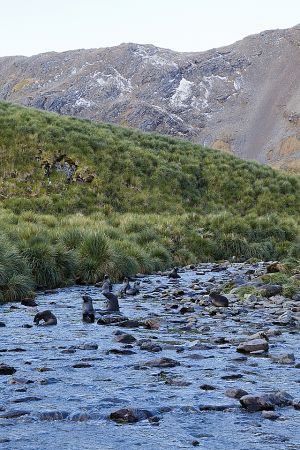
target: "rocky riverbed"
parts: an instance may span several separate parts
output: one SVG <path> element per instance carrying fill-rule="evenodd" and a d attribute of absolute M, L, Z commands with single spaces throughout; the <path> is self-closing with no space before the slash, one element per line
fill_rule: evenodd
<path fill-rule="evenodd" d="M 300 302 L 297 296 L 292 299 L 284 298 L 279 292 L 263 290 L 265 297 L 246 296 L 241 302 L 233 292 L 227 295 L 229 307 L 214 307 L 208 295 L 210 291 L 232 281 L 235 286 L 253 282 L 266 268 L 265 263 L 255 264 L 202 264 L 192 269 L 181 269 L 179 280 L 171 280 L 161 274 L 141 278 L 141 291 L 138 296 L 120 299 L 121 312 L 128 320 L 110 324 L 86 324 L 81 321 L 82 294 L 87 293 L 94 298 L 94 307 L 101 309 L 104 300 L 98 288 L 78 286 L 39 294 L 36 300 L 38 307 L 28 307 L 18 304 L 0 305 L 0 448 L 11 450 L 106 449 L 182 449 L 196 447 L 208 449 L 264 450 L 300 449 L 300 370 L 299 347 Z M 50 327 L 32 326 L 35 313 L 50 308 L 58 320 L 58 325 Z"/>

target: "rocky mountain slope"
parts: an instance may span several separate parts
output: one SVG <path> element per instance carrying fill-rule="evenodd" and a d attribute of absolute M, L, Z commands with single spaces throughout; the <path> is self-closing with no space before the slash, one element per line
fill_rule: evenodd
<path fill-rule="evenodd" d="M 185 138 L 201 144 L 233 153 L 245 159 L 253 159 L 279 167 L 300 170 L 300 25 L 289 29 L 268 31 L 248 37 L 230 46 L 199 53 L 179 53 L 150 45 L 124 44 L 111 48 L 69 51 L 61 53 L 51 52 L 30 57 L 18 56 L 0 58 L 0 99 L 20 104 L 94 120 L 118 124 Z"/>

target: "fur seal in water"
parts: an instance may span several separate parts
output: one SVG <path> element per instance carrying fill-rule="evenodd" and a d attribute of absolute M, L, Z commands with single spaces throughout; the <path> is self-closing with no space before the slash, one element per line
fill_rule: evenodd
<path fill-rule="evenodd" d="M 104 275 L 104 280 L 102 284 L 102 289 L 103 291 L 107 291 L 112 292 L 112 284 L 108 275 L 106 275 L 108 274 Z"/>
<path fill-rule="evenodd" d="M 122 298 L 125 294 L 126 296 L 127 290 L 131 288 L 130 285 L 129 281 L 127 277 L 125 277 L 123 281 L 123 283 L 120 289 L 119 294 Z"/>
<path fill-rule="evenodd" d="M 178 273 L 178 268 L 176 267 L 175 266 L 171 272 L 170 272 L 168 276 L 169 278 L 176 279 L 181 278 L 179 274 Z"/>
<path fill-rule="evenodd" d="M 57 319 L 55 315 L 49 310 L 45 310 L 36 314 L 34 318 L 34 322 L 36 325 L 45 326 L 53 325 L 57 325 Z M 45 322 L 41 324 L 39 322 L 42 320 Z"/>
<path fill-rule="evenodd" d="M 82 320 L 87 323 L 94 323 L 95 319 L 95 314 L 91 297 L 87 295 L 83 295 L 82 297 L 83 301 L 82 308 Z"/>
<path fill-rule="evenodd" d="M 111 292 L 107 291 L 102 291 L 102 294 L 106 297 L 107 301 L 106 305 L 107 307 L 106 311 L 102 312 L 104 313 L 106 313 L 119 312 L 120 310 L 119 305 L 118 298 L 116 295 Z"/>
<path fill-rule="evenodd" d="M 225 296 L 213 291 L 211 291 L 209 295 L 209 297 L 213 305 L 217 307 L 227 307 L 229 306 L 229 302 L 227 298 Z"/>
<path fill-rule="evenodd" d="M 140 283 L 139 281 L 135 281 L 132 288 L 127 289 L 127 295 L 135 296 L 136 295 L 140 292 L 139 287 L 140 287 Z"/>

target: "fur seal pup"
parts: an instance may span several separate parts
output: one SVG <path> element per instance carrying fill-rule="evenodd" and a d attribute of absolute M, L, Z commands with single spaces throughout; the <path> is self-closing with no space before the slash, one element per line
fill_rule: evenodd
<path fill-rule="evenodd" d="M 83 322 L 90 323 L 94 323 L 95 319 L 95 314 L 91 297 L 87 295 L 83 295 L 82 297 L 83 301 L 82 308 L 82 318 Z"/>
<path fill-rule="evenodd" d="M 176 279 L 181 278 L 179 274 L 178 273 L 178 268 L 176 267 L 174 267 L 172 271 L 169 273 L 168 277 L 172 279 Z"/>
<path fill-rule="evenodd" d="M 45 326 L 53 325 L 57 325 L 57 319 L 55 315 L 49 310 L 45 310 L 36 314 L 34 318 L 34 322 L 36 325 Z M 41 324 L 39 322 L 42 320 L 45 322 Z"/>
<path fill-rule="evenodd" d="M 112 292 L 112 284 L 108 275 L 106 275 L 108 274 L 104 275 L 104 279 L 102 285 L 102 289 L 103 291 L 107 291 Z"/>
<path fill-rule="evenodd" d="M 131 289 L 131 287 L 129 281 L 127 277 L 124 277 L 123 283 L 120 289 L 119 294 L 122 298 L 125 294 L 126 296 L 127 290 Z"/>
<path fill-rule="evenodd" d="M 106 297 L 107 301 L 106 305 L 106 309 L 105 313 L 119 312 L 120 310 L 117 296 L 111 292 L 107 291 L 101 293 Z"/>
<path fill-rule="evenodd" d="M 139 281 L 135 281 L 132 288 L 127 289 L 127 295 L 129 295 L 133 296 L 137 295 L 140 291 L 139 286 L 140 288 L 140 283 Z"/>
<path fill-rule="evenodd" d="M 217 307 L 227 307 L 229 306 L 229 302 L 227 298 L 225 296 L 213 291 L 211 291 L 209 295 L 209 297 L 213 305 Z"/>

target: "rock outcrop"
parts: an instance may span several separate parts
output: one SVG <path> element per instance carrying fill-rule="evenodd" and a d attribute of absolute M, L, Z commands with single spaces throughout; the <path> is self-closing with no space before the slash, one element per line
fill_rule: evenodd
<path fill-rule="evenodd" d="M 180 53 L 156 47 L 152 45 L 124 44 L 110 48 L 68 51 L 61 53 L 51 52 L 30 57 L 14 56 L 0 58 L 0 99 L 20 104 L 97 121 L 102 121 L 185 138 L 201 144 L 235 154 L 246 159 L 252 159 L 278 167 L 300 170 L 300 86 L 298 79 L 300 68 L 300 25 L 289 29 L 267 31 L 246 38 L 232 45 L 199 53 Z"/>

